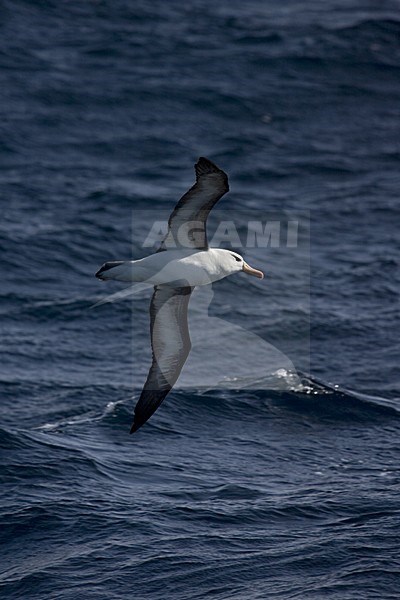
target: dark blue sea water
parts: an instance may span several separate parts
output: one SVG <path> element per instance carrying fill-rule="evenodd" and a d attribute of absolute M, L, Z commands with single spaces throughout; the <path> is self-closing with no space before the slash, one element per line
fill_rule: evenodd
<path fill-rule="evenodd" d="M 400 6 L 398 0 L 308 0 L 152 2 L 120 0 L 77 2 L 3 0 L 0 6 L 1 310 L 1 595 L 8 600 L 143 599 L 315 600 L 398 599 L 400 594 L 399 527 L 400 444 L 399 311 Z M 124 286 L 99 282 L 92 275 L 105 260 L 144 257 L 143 236 L 154 220 L 166 214 L 193 181 L 193 163 L 202 154 L 229 172 L 231 191 L 219 204 L 219 216 L 242 223 L 269 215 L 298 215 L 304 230 L 296 253 L 282 246 L 243 250 L 268 276 L 261 282 L 249 281 L 243 273 L 219 283 L 203 302 L 208 325 L 194 367 L 195 378 L 173 391 L 150 421 L 134 437 L 128 434 L 134 406 L 149 364 L 148 297 L 89 307 Z M 298 372 L 266 358 L 269 347 Z M 245 345 L 232 341 L 240 330 L 248 333 Z M 233 375 L 243 364 L 251 377 Z M 192 311 L 193 324 L 201 313 L 201 302 Z M 205 382 L 214 365 L 213 382 Z"/>

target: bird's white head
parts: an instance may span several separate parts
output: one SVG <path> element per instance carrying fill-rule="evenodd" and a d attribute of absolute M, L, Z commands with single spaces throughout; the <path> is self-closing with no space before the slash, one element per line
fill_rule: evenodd
<path fill-rule="evenodd" d="M 248 274 L 262 279 L 264 276 L 263 272 L 257 269 L 251 267 L 244 261 L 243 257 L 235 252 L 228 250 L 224 250 L 220 249 L 219 252 L 223 253 L 223 264 L 227 274 L 231 274 L 242 271 Z"/>

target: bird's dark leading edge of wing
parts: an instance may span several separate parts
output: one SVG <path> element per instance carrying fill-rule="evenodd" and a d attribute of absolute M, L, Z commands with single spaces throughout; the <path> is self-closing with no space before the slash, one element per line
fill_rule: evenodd
<path fill-rule="evenodd" d="M 228 178 L 225 172 L 220 169 L 208 159 L 201 156 L 195 166 L 196 182 L 182 197 L 178 202 L 170 216 L 168 224 L 168 232 L 160 247 L 159 251 L 176 248 L 191 248 L 201 250 L 208 248 L 206 229 L 206 223 L 209 212 L 224 194 L 229 191 Z"/>
<path fill-rule="evenodd" d="M 193 288 L 189 287 L 174 288 L 167 286 L 156 286 L 150 305 L 150 321 L 151 339 L 153 354 L 152 364 L 145 384 L 135 408 L 134 421 L 131 430 L 131 434 L 144 424 L 158 408 L 175 383 L 189 354 L 191 347 L 187 316 L 189 299 Z"/>

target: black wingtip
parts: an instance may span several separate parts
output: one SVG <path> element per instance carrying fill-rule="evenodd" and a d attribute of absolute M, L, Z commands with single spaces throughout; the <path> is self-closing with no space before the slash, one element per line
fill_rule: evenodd
<path fill-rule="evenodd" d="M 134 422 L 131 427 L 130 432 L 130 434 L 132 434 L 136 432 L 140 427 L 141 425 L 138 424 Z"/>
<path fill-rule="evenodd" d="M 195 165 L 196 176 L 197 175 L 198 176 L 213 173 L 220 173 L 221 169 L 211 161 L 208 159 L 204 157 L 200 157 Z"/>
<path fill-rule="evenodd" d="M 200 157 L 195 165 L 196 181 L 202 176 L 207 175 L 213 174 L 217 174 L 223 179 L 225 190 L 225 194 L 229 189 L 228 178 L 227 174 L 214 163 L 208 159 L 204 157 Z"/>

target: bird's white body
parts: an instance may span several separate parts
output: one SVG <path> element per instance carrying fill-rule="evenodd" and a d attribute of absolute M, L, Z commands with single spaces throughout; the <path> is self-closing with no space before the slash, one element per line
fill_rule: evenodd
<path fill-rule="evenodd" d="M 128 282 L 143 282 L 155 285 L 169 284 L 177 287 L 184 285 L 192 287 L 206 285 L 219 280 L 229 275 L 243 270 L 243 259 L 234 252 L 222 249 L 211 248 L 203 251 L 185 250 L 169 250 L 153 254 L 138 260 L 124 262 L 105 271 L 102 275 L 103 279 L 113 279 Z"/>

